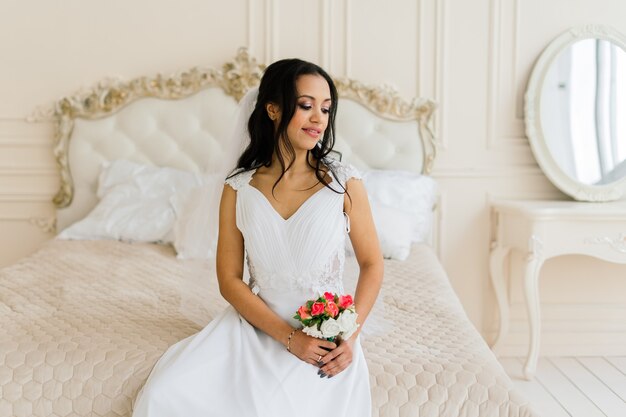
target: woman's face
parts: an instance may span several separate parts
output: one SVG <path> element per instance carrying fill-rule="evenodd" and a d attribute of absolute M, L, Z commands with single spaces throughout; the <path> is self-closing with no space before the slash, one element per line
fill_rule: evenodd
<path fill-rule="evenodd" d="M 323 138 L 324 132 L 328 125 L 330 108 L 332 104 L 330 90 L 328 83 L 322 76 L 316 75 L 302 75 L 296 81 L 296 108 L 287 128 L 287 136 L 292 146 L 296 152 L 314 148 L 318 141 Z"/>

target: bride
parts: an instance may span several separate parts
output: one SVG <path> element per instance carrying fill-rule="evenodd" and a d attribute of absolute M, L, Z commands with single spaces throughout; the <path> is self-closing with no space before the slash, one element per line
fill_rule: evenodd
<path fill-rule="evenodd" d="M 249 92 L 239 106 L 244 115 L 239 141 L 247 145 L 231 174 L 227 177 L 221 194 L 216 262 L 220 293 L 231 304 L 201 331 L 171 346 L 159 360 L 135 402 L 133 416 L 238 417 L 266 416 L 283 417 L 330 415 L 340 417 L 366 417 L 371 415 L 371 406 L 368 370 L 359 341 L 360 330 L 374 304 L 382 283 L 383 263 L 365 189 L 356 168 L 329 158 L 334 142 L 334 122 L 337 109 L 337 93 L 332 78 L 318 65 L 296 59 L 276 61 L 266 69 L 258 89 Z M 350 238 L 360 269 L 354 300 L 360 327 L 351 337 L 335 343 L 304 334 L 293 317 L 298 307 L 326 291 L 343 294 L 343 272 L 346 235 Z M 249 283 L 244 282 L 244 258 L 250 272 Z"/>

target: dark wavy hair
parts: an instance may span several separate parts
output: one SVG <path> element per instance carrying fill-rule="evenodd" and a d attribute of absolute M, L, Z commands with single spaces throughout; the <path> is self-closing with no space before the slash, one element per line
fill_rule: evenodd
<path fill-rule="evenodd" d="M 275 62 L 268 66 L 264 72 L 260 83 L 257 102 L 248 122 L 248 131 L 251 139 L 250 143 L 239 158 L 235 170 L 229 177 L 263 166 L 267 167 L 271 165 L 274 152 L 282 168 L 282 172 L 272 188 L 272 193 L 286 171 L 291 167 L 295 153 L 287 135 L 287 128 L 296 110 L 297 102 L 297 88 L 296 83 L 299 77 L 306 75 L 315 75 L 323 77 L 327 81 L 330 91 L 331 105 L 329 109 L 328 125 L 320 142 L 312 149 L 307 152 L 307 163 L 315 170 L 315 174 L 319 181 L 332 190 L 336 192 L 325 179 L 325 174 L 322 170 L 322 165 L 332 151 L 335 143 L 335 118 L 337 110 L 338 98 L 337 90 L 331 77 L 318 65 L 298 59 L 284 59 Z M 278 106 L 281 112 L 281 118 L 277 129 L 265 109 L 268 103 L 273 103 Z M 292 161 L 286 166 L 281 144 Z M 335 174 L 334 170 L 330 164 L 325 163 L 325 167 Z M 314 158 L 314 164 L 310 160 L 311 154 Z"/>

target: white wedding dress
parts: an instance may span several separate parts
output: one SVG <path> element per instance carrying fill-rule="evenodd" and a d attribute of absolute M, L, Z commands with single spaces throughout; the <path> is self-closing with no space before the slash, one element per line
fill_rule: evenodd
<path fill-rule="evenodd" d="M 319 378 L 317 367 L 302 361 L 286 350 L 284 346 L 248 323 L 233 307 L 229 306 L 198 333 L 171 346 L 159 360 L 135 402 L 133 416 L 194 417 L 299 417 L 329 415 L 336 417 L 371 417 L 369 374 L 359 341 L 354 344 L 353 360 L 349 367 L 333 378 Z M 349 219 L 343 212 L 344 195 L 324 187 L 307 199 L 289 219 L 282 218 L 260 191 L 249 184 L 255 171 L 239 173 L 225 182 L 237 191 L 236 223 L 244 238 L 252 291 L 264 300 L 267 305 L 295 327 L 299 324 L 292 318 L 300 304 L 326 291 L 343 293 L 343 275 L 346 231 L 349 227 Z M 351 177 L 361 178 L 352 166 L 332 161 L 336 173 L 331 184 L 336 190 L 342 190 L 335 182 L 345 183 Z"/>

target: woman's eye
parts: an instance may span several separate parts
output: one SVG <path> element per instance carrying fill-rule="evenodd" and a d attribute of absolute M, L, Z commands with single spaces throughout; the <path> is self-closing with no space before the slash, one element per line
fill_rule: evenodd
<path fill-rule="evenodd" d="M 303 110 L 308 111 L 312 109 L 312 105 L 310 104 L 298 104 L 299 108 L 300 108 Z M 330 112 L 330 108 L 327 108 L 323 107 L 322 109 L 321 107 L 321 112 L 325 114 L 329 114 Z"/>

